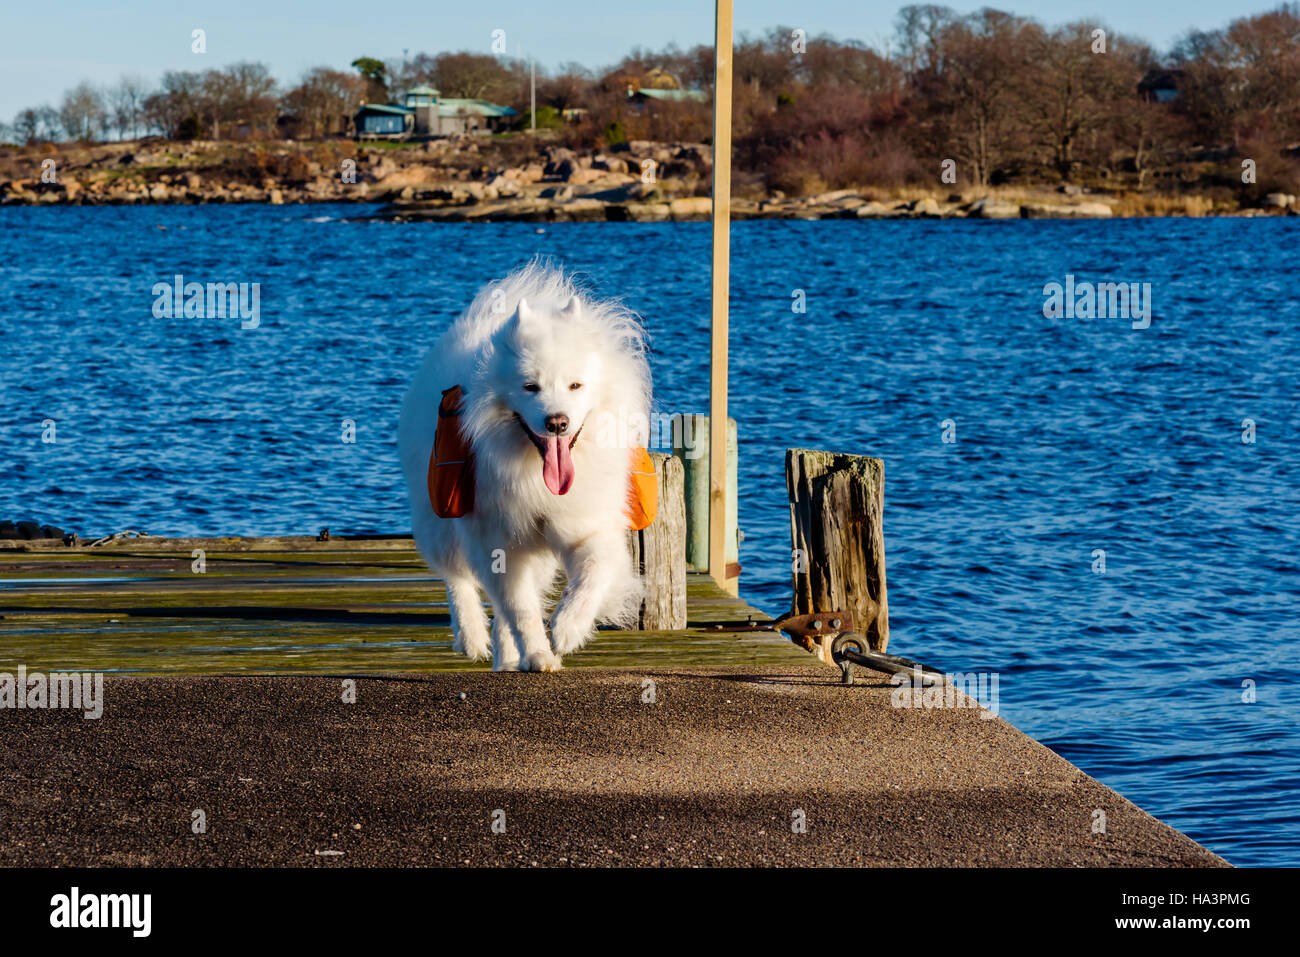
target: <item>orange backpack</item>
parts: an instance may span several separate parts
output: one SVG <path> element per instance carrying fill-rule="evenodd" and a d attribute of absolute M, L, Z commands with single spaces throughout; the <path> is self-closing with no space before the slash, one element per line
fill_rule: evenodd
<path fill-rule="evenodd" d="M 456 386 L 443 391 L 439 408 L 435 439 L 429 462 L 427 482 L 430 501 L 437 516 L 441 518 L 459 518 L 473 511 L 475 493 L 474 463 L 472 451 L 460 425 L 464 394 L 462 387 Z M 657 513 L 658 497 L 658 482 L 652 459 L 645 448 L 637 447 L 632 450 L 632 464 L 629 480 L 626 514 L 630 529 L 639 530 L 651 525 Z"/>
<path fill-rule="evenodd" d="M 430 500 L 436 514 L 441 518 L 459 518 L 473 510 L 475 489 L 473 457 L 468 442 L 460 427 L 460 417 L 463 411 L 463 390 L 459 385 L 442 392 L 434 443 L 428 466 L 428 488 Z"/>
<path fill-rule="evenodd" d="M 626 514 L 629 521 L 629 529 L 640 530 L 650 525 L 656 517 L 658 501 L 658 483 L 653 461 L 648 451 L 642 447 L 637 447 L 632 450 L 632 467 L 629 479 Z"/>

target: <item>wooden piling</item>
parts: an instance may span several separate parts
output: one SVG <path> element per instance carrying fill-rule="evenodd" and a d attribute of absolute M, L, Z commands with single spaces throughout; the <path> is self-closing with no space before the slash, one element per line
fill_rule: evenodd
<path fill-rule="evenodd" d="M 683 464 L 679 458 L 662 453 L 651 453 L 658 479 L 659 499 L 657 516 L 646 529 L 627 532 L 634 565 L 645 582 L 645 591 L 639 614 L 638 631 L 657 631 L 685 629 L 687 622 L 686 562 L 686 523 Z"/>
<path fill-rule="evenodd" d="M 704 570 L 709 567 L 709 552 L 711 457 L 710 416 L 701 414 L 675 414 L 672 419 L 673 454 L 680 460 L 684 468 L 686 508 L 686 559 L 695 569 Z M 725 536 L 724 560 L 727 568 L 726 590 L 733 595 L 738 593 L 739 560 L 738 555 L 738 486 L 737 427 L 734 419 L 729 419 L 727 440 Z"/>
<path fill-rule="evenodd" d="M 787 449 L 785 464 L 791 522 L 793 597 L 792 613 L 797 614 L 843 610 L 853 615 L 853 630 L 865 635 L 873 651 L 885 652 L 888 641 L 888 617 L 883 526 L 884 461 L 876 458 L 804 449 Z"/>
<path fill-rule="evenodd" d="M 720 586 L 729 590 L 736 587 L 727 576 L 726 543 L 727 490 L 726 485 L 726 431 L 723 427 L 728 417 L 729 241 L 732 123 L 733 15 L 732 0 L 716 0 L 715 14 L 712 224 L 712 294 L 710 381 L 710 416 L 719 427 L 711 431 L 710 443 L 709 552 L 708 572 Z"/>

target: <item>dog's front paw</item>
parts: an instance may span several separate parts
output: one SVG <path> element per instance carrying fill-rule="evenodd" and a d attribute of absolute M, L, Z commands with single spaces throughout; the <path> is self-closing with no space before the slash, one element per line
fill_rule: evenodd
<path fill-rule="evenodd" d="M 472 660 L 487 660 L 491 658 L 491 652 L 490 641 L 486 633 L 480 636 L 467 636 L 457 633 L 453 641 L 453 650 L 457 653 L 465 656 Z"/>
<path fill-rule="evenodd" d="M 555 652 L 561 656 L 575 651 L 583 647 L 590 637 L 594 625 L 577 623 L 571 618 L 562 615 L 558 615 L 552 623 L 552 642 Z"/>
<path fill-rule="evenodd" d="M 492 670 L 495 672 L 517 672 L 522 670 L 526 670 L 521 662 L 518 658 L 503 660 L 494 660 Z"/>
<path fill-rule="evenodd" d="M 527 656 L 527 670 L 534 672 L 557 672 L 563 668 L 560 656 L 547 649 L 531 652 Z"/>

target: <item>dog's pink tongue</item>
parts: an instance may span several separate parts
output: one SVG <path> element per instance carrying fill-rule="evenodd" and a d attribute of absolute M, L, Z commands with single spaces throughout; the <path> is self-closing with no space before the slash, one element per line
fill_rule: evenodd
<path fill-rule="evenodd" d="M 546 486 L 553 494 L 563 495 L 568 492 L 573 482 L 575 473 L 567 437 L 548 436 L 546 440 L 543 468 L 543 475 Z"/>

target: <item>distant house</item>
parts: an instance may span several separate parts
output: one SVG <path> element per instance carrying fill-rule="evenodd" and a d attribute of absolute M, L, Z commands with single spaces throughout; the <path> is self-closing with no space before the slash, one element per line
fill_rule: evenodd
<path fill-rule="evenodd" d="M 439 91 L 427 86 L 417 86 L 406 92 L 404 104 L 362 104 L 354 118 L 357 139 L 389 139 L 428 138 L 464 134 L 485 134 L 502 131 L 519 114 L 514 109 L 481 99 L 443 98 Z"/>
<path fill-rule="evenodd" d="M 708 102 L 708 94 L 700 90 L 685 90 L 677 76 L 660 67 L 654 67 L 643 73 L 627 72 L 612 72 L 600 80 L 602 89 L 612 91 L 624 91 L 629 101 L 640 111 L 655 103 L 676 102 Z"/>
<path fill-rule="evenodd" d="M 628 88 L 628 97 L 636 103 L 644 104 L 650 101 L 667 102 L 681 102 L 685 101 L 708 102 L 708 95 L 703 91 L 695 90 L 644 88 L 637 89 Z"/>
<path fill-rule="evenodd" d="M 1146 101 L 1160 103 L 1170 102 L 1178 98 L 1184 77 L 1184 71 L 1177 69 L 1153 69 L 1148 71 L 1139 83 L 1137 89 L 1139 96 Z"/>

